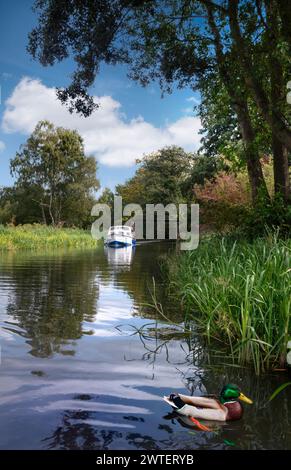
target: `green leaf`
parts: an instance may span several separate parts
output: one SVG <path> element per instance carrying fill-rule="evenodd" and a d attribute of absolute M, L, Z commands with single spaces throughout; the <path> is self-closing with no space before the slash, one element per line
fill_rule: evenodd
<path fill-rule="evenodd" d="M 278 387 L 271 396 L 268 401 L 270 402 L 271 401 L 280 393 L 288 386 L 291 385 L 291 382 L 286 382 L 288 383 L 285 383 Z"/>
<path fill-rule="evenodd" d="M 235 446 L 236 444 L 232 441 L 226 439 L 225 438 L 223 442 L 228 445 L 231 446 Z"/>

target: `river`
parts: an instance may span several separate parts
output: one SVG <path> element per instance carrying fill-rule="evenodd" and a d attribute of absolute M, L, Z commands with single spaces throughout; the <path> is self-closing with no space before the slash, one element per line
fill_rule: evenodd
<path fill-rule="evenodd" d="M 183 334 L 178 326 L 180 315 L 171 305 L 163 311 L 169 320 L 157 316 L 154 310 L 144 304 L 150 302 L 154 276 L 159 287 L 159 258 L 174 248 L 168 243 L 143 244 L 134 249 L 104 249 L 39 253 L 9 253 L 0 255 L 0 330 L 1 352 L 0 383 L 0 449 L 168 449 L 291 449 L 291 397 L 287 390 L 270 404 L 266 403 L 273 390 L 287 379 L 283 373 L 273 373 L 257 378 L 252 371 L 231 366 L 212 359 L 193 328 L 193 335 Z M 217 393 L 226 382 L 236 382 L 245 394 L 255 400 L 252 406 L 245 405 L 244 419 L 236 422 L 223 424 L 213 424 L 211 432 L 197 431 L 175 415 L 161 397 L 172 391 L 190 394 Z"/>

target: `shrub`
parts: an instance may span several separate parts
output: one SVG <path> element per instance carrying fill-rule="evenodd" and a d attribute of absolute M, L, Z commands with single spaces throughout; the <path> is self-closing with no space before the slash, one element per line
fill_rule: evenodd
<path fill-rule="evenodd" d="M 251 198 L 246 173 L 241 173 L 238 175 L 231 173 L 220 172 L 213 181 L 206 181 L 204 185 L 195 185 L 194 188 L 195 199 L 200 205 L 201 219 L 202 223 L 211 224 L 215 230 L 221 231 L 240 226 L 244 223 L 251 206 Z"/>

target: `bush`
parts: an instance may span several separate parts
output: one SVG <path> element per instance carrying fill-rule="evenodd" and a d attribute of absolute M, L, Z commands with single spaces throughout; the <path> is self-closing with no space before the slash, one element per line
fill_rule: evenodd
<path fill-rule="evenodd" d="M 195 198 L 200 205 L 201 223 L 211 224 L 214 230 L 223 231 L 242 226 L 251 208 L 251 198 L 246 174 L 242 173 L 238 174 L 221 172 L 216 176 L 215 180 L 207 181 L 202 185 L 195 185 L 194 190 Z"/>
<path fill-rule="evenodd" d="M 280 195 L 276 195 L 270 201 L 263 200 L 259 200 L 256 206 L 250 210 L 248 212 L 243 225 L 243 229 L 246 235 L 251 238 L 254 238 L 262 235 L 270 230 L 277 230 L 282 237 L 290 236 L 291 232 L 291 205 L 286 205 L 283 199 Z"/>
<path fill-rule="evenodd" d="M 252 205 L 251 195 L 247 173 L 244 170 L 238 173 L 230 172 L 219 172 L 215 178 L 211 180 L 205 181 L 203 185 L 194 185 L 194 192 L 196 200 L 200 205 L 201 222 L 212 226 L 214 230 L 221 232 L 228 232 L 232 230 L 239 231 L 250 239 L 266 234 L 270 230 L 276 231 L 283 236 L 290 235 L 291 227 L 291 206 L 286 204 L 280 195 L 274 195 L 273 184 L 272 161 L 266 158 L 262 163 L 265 178 L 271 199 L 268 199 L 265 194 L 260 196 L 260 194 L 255 206 Z"/>

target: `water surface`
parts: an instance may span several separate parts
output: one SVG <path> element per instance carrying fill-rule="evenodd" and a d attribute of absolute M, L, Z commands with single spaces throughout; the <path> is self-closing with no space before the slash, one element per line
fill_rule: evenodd
<path fill-rule="evenodd" d="M 103 249 L 69 252 L 0 254 L 0 330 L 1 352 L 0 385 L 0 449 L 221 449 L 291 449 L 291 396 L 288 390 L 268 406 L 264 406 L 267 399 L 278 385 L 287 379 L 283 374 L 270 374 L 258 379 L 250 371 L 216 363 L 215 367 L 197 335 L 183 335 L 174 323 L 179 323 L 179 313 L 171 306 L 164 311 L 169 320 L 155 318 L 155 311 L 143 305 L 149 301 L 153 275 L 159 280 L 159 258 L 172 249 L 170 244 L 154 243 L 139 246 L 135 249 Z M 217 393 L 225 382 L 237 382 L 244 392 L 255 400 L 255 404 L 246 408 L 244 418 L 239 422 L 213 426 L 213 432 L 199 432 L 189 426 L 187 420 L 181 421 L 160 398 L 171 391 L 193 394 Z"/>

